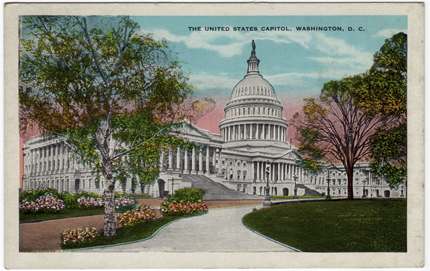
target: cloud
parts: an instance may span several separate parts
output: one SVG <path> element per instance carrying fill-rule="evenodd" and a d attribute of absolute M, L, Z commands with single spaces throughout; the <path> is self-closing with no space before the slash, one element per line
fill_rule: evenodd
<path fill-rule="evenodd" d="M 293 42 L 301 45 L 307 49 L 309 48 L 308 44 L 311 40 L 311 35 L 308 33 L 294 33 L 283 31 L 271 31 L 263 32 L 259 31 L 245 32 L 232 31 L 232 27 L 230 27 L 230 31 L 205 31 L 193 32 L 189 35 L 177 35 L 170 33 L 167 29 L 139 30 L 144 33 L 154 33 L 154 39 L 160 39 L 164 38 L 172 42 L 183 42 L 189 49 L 204 49 L 217 52 L 221 57 L 226 58 L 232 57 L 241 54 L 245 46 L 249 46 L 250 40 L 269 40 L 279 44 L 282 43 L 288 44 Z M 219 44 L 221 40 L 223 44 Z"/>
<path fill-rule="evenodd" d="M 239 80 L 230 78 L 225 75 L 221 75 L 217 76 L 204 73 L 199 73 L 201 74 L 191 74 L 190 77 L 190 82 L 195 85 L 199 87 L 199 89 L 227 89 L 232 90 L 233 88 Z"/>
<path fill-rule="evenodd" d="M 387 38 L 389 38 L 395 34 L 401 32 L 407 33 L 407 30 L 405 29 L 383 29 L 385 30 L 380 30 L 380 31 L 373 35 L 373 37 L 380 36 Z"/>

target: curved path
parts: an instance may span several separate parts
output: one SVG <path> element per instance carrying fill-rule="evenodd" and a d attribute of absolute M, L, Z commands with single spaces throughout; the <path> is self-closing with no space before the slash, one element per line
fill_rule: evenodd
<path fill-rule="evenodd" d="M 194 251 L 203 252 L 271 252 L 279 251 L 286 252 L 294 252 L 294 250 L 286 246 L 277 243 L 255 233 L 245 227 L 242 223 L 242 217 L 251 211 L 253 207 L 247 207 L 215 209 L 216 210 L 209 210 L 208 214 L 179 220 L 172 223 L 164 227 L 152 238 L 147 240 L 129 244 L 98 248 L 81 250 L 74 250 L 77 252 L 140 252 L 146 251 L 151 252 L 190 252 Z"/>

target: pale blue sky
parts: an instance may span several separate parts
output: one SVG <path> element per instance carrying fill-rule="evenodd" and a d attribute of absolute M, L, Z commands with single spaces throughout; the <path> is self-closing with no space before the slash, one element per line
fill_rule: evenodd
<path fill-rule="evenodd" d="M 154 34 L 155 39 L 164 38 L 168 40 L 181 61 L 185 62 L 183 70 L 189 71 L 191 82 L 199 87 L 199 91 L 195 94 L 217 98 L 229 97 L 233 86 L 246 75 L 247 67 L 246 60 L 250 57 L 252 39 L 256 44 L 256 54 L 260 61 L 260 72 L 274 87 L 280 100 L 291 98 L 302 98 L 317 95 L 326 81 L 364 72 L 372 66 L 372 56 L 383 44 L 385 39 L 400 31 L 407 33 L 407 16 L 217 16 L 211 17 L 152 16 L 148 17 L 133 17 L 140 25 L 141 31 Z M 322 26 L 342 27 L 344 31 L 296 31 L 297 26 L 305 27 Z M 292 31 L 262 31 L 261 27 L 286 26 Z M 230 31 L 204 31 L 204 27 L 230 27 Z M 258 31 L 233 31 L 233 27 L 256 27 Z M 191 26 L 202 27 L 202 31 L 188 31 Z M 348 31 L 348 27 L 352 27 L 356 31 Z M 357 31 L 360 26 L 366 31 Z"/>

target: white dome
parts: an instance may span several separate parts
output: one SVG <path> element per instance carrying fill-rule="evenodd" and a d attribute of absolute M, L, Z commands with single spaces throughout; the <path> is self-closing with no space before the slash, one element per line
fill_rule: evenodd
<path fill-rule="evenodd" d="M 276 94 L 272 85 L 259 74 L 247 74 L 234 88 L 230 100 L 230 101 L 239 99 L 247 97 L 253 97 L 270 98 L 277 99 Z"/>

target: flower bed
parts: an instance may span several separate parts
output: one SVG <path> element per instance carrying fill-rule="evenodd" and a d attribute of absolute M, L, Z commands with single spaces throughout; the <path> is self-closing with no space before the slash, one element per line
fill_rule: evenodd
<path fill-rule="evenodd" d="M 85 229 L 79 228 L 70 230 L 68 229 L 64 230 L 61 236 L 61 241 L 62 245 L 78 244 L 83 243 L 91 242 L 95 240 L 99 237 L 99 231 L 98 229 L 94 227 L 90 229 L 89 227 L 83 228 Z"/>
<path fill-rule="evenodd" d="M 82 197 L 77 200 L 77 202 L 79 207 L 82 208 L 95 208 L 104 206 L 105 203 L 103 199 L 102 198 L 98 198 L 96 199 L 92 197 L 90 198 L 91 197 L 84 198 L 86 197 Z"/>
<path fill-rule="evenodd" d="M 166 199 L 162 204 L 161 209 L 161 210 L 163 214 L 172 215 L 181 215 L 198 214 L 202 213 L 207 212 L 208 209 L 205 203 L 200 200 L 199 201 L 194 203 L 181 201 L 179 203 L 175 201 L 169 203 Z"/>
<path fill-rule="evenodd" d="M 132 211 L 128 211 L 122 214 L 119 214 L 116 218 L 116 220 L 118 224 L 118 228 L 124 228 L 122 227 L 132 226 L 138 223 L 139 223 L 155 219 L 156 215 L 155 210 L 146 205 L 142 205 L 137 208 L 133 209 Z"/>
<path fill-rule="evenodd" d="M 51 213 L 59 212 L 65 209 L 66 207 L 64 204 L 63 200 L 59 199 L 58 199 L 50 193 L 46 193 L 45 195 L 41 196 L 34 202 L 35 201 L 30 202 L 26 199 L 25 199 L 21 202 L 20 209 L 21 213 L 28 213 L 49 212 L 53 212 Z"/>
<path fill-rule="evenodd" d="M 120 197 L 115 199 L 115 205 L 117 209 L 122 208 L 131 207 L 129 206 L 135 205 L 135 201 L 134 198 L 130 197 Z"/>

